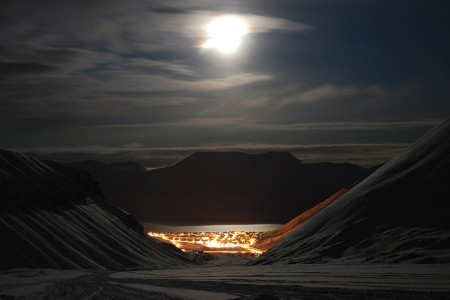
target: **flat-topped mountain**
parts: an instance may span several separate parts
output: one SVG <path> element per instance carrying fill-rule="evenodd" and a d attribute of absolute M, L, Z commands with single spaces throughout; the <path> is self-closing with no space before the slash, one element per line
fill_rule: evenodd
<path fill-rule="evenodd" d="M 398 156 L 391 160 L 347 193 L 331 203 L 305 222 L 262 256 L 259 263 L 282 263 L 338 262 L 385 262 L 450 263 L 450 118 L 437 126 Z"/>
<path fill-rule="evenodd" d="M 259 154 L 249 154 L 241 152 L 197 152 L 178 162 L 175 166 L 180 169 L 185 168 L 191 169 L 195 168 L 197 172 L 204 171 L 242 171 L 246 172 L 259 169 L 278 169 L 293 170 L 298 168 L 302 164 L 300 160 L 288 152 L 270 152 Z M 202 167 L 202 171 L 198 169 Z"/>
<path fill-rule="evenodd" d="M 80 268 L 111 269 L 117 270 L 135 267 L 159 268 L 186 264 L 190 261 L 176 248 L 161 244 L 147 237 L 137 221 L 127 213 L 106 201 L 97 185 L 87 173 L 51 162 L 44 162 L 18 153 L 0 150 L 0 230 L 2 237 L 0 261 L 0 269 L 27 267 L 70 269 Z"/>
<path fill-rule="evenodd" d="M 260 154 L 249 154 L 238 152 L 198 152 L 169 167 L 147 171 L 136 169 L 117 169 L 110 165 L 89 161 L 69 164 L 70 166 L 88 171 L 100 184 L 107 198 L 117 205 L 129 211 L 141 221 L 168 224 L 221 224 L 244 223 L 272 223 L 285 222 L 331 195 L 344 186 L 351 185 L 355 180 L 364 178 L 371 171 L 352 165 L 331 164 L 327 167 L 346 170 L 338 175 L 326 175 L 319 164 L 304 164 L 289 152 L 271 152 Z"/>

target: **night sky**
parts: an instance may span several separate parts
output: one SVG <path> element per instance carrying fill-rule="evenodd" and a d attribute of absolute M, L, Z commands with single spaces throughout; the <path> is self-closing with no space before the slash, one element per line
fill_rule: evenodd
<path fill-rule="evenodd" d="M 450 114 L 450 0 L 413 1 L 315 0 L 277 1 L 270 0 L 208 1 L 183 0 L 179 1 L 47 1 L 1 0 L 0 8 L 0 148 L 19 151 L 40 157 L 64 161 L 94 159 L 106 162 L 134 160 L 149 168 L 168 165 L 193 152 L 212 150 L 238 150 L 252 153 L 273 150 L 290 151 L 305 162 L 321 161 L 350 162 L 368 166 L 386 161 Z M 237 52 L 227 54 L 201 47 L 205 40 L 207 24 L 223 15 L 231 15 L 245 21 L 249 31 Z"/>

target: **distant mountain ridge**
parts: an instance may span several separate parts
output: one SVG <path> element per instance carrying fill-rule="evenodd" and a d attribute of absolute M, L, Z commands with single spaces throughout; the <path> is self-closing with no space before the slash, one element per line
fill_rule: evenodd
<path fill-rule="evenodd" d="M 18 153 L 0 150 L 0 229 L 2 240 L 0 260 L 0 269 L 28 267 L 66 269 L 87 268 L 120 270 L 137 267 L 160 268 L 186 264 L 190 262 L 178 249 L 161 244 L 145 236 L 140 225 L 132 216 L 105 200 L 97 184 L 84 172 L 48 161 L 44 162 Z"/>
<path fill-rule="evenodd" d="M 342 187 L 350 185 L 356 180 L 364 179 L 371 171 L 354 165 L 333 164 L 327 165 L 327 169 L 341 169 L 339 176 L 329 176 L 321 170 L 321 164 L 304 164 L 289 152 L 271 152 L 259 154 L 248 154 L 240 152 L 199 152 L 191 155 L 172 166 L 148 171 L 129 169 L 117 169 L 110 165 L 89 161 L 69 164 L 69 166 L 87 171 L 99 182 L 107 198 L 117 205 L 129 211 L 141 221 L 166 224 L 219 224 L 242 223 L 273 223 L 284 222 L 294 217 L 299 213 L 313 206 L 334 193 Z"/>
<path fill-rule="evenodd" d="M 128 170 L 132 169 L 133 170 L 139 170 L 143 171 L 147 170 L 142 166 L 135 162 L 131 161 L 127 161 L 125 162 L 119 162 L 108 164 L 112 167 L 116 169 Z"/>
<path fill-rule="evenodd" d="M 304 164 L 314 172 L 323 176 L 328 180 L 337 186 L 342 187 L 350 187 L 355 185 L 378 169 L 381 166 L 379 165 L 368 168 L 363 168 L 357 165 L 349 163 L 338 163 L 323 162 L 319 163 L 306 163 Z"/>
<path fill-rule="evenodd" d="M 450 263 L 450 117 L 425 135 L 399 155 L 392 159 L 351 190 L 328 205 L 283 239 L 260 258 L 259 263 L 265 264 L 278 263 L 348 262 L 361 263 L 373 262 L 380 263 L 404 262 L 409 263 Z"/>

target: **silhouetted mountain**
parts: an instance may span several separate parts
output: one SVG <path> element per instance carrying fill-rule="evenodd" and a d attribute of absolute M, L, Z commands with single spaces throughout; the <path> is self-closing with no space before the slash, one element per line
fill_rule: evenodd
<path fill-rule="evenodd" d="M 0 260 L 0 269 L 23 267 L 62 268 L 96 268 L 123 269 L 129 267 L 146 267 L 157 268 L 184 264 L 189 261 L 178 249 L 161 244 L 145 236 L 138 222 L 127 213 L 104 200 L 103 196 L 97 184 L 93 182 L 87 173 L 49 161 L 43 162 L 18 153 L 0 150 L 0 229 L 2 240 Z"/>
<path fill-rule="evenodd" d="M 116 169 L 127 170 L 136 170 L 145 171 L 146 169 L 142 166 L 135 162 L 129 161 L 125 162 L 118 162 L 109 164 L 109 166 L 110 166 Z"/>
<path fill-rule="evenodd" d="M 322 210 L 262 256 L 259 263 L 270 263 L 281 262 L 288 263 L 333 261 L 344 262 L 385 262 L 450 263 L 450 117 L 428 133 L 399 155 L 391 160 L 354 188 Z"/>
<path fill-rule="evenodd" d="M 98 180 L 107 198 L 117 205 L 129 211 L 143 221 L 156 223 L 183 224 L 256 223 L 273 222 L 285 222 L 305 210 L 313 206 L 363 174 L 366 169 L 354 166 L 341 165 L 346 171 L 334 177 L 324 173 L 313 165 L 305 165 L 289 152 L 272 152 L 261 154 L 246 154 L 238 152 L 200 152 L 192 155 L 169 167 L 143 172 L 132 169 L 124 170 L 115 169 L 108 165 L 90 161 L 70 164 L 70 166 L 88 171 L 94 179 Z M 336 164 L 336 170 L 341 167 Z"/>
<path fill-rule="evenodd" d="M 316 173 L 326 178 L 329 182 L 334 184 L 340 187 L 348 187 L 352 186 L 356 184 L 360 181 L 364 179 L 371 174 L 381 166 L 376 166 L 369 168 L 363 168 L 357 165 L 348 163 L 334 163 L 324 162 L 322 163 L 306 163 L 305 165 L 311 170 Z"/>

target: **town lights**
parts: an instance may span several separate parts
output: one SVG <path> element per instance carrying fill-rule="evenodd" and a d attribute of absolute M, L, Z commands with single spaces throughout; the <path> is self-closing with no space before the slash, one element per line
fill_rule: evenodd
<path fill-rule="evenodd" d="M 171 243 L 183 251 L 200 251 L 222 253 L 220 252 L 229 253 L 248 253 L 259 254 L 264 253 L 254 247 L 259 239 L 259 238 L 263 232 L 231 231 L 228 232 L 193 232 L 171 233 L 162 233 L 148 232 L 147 234 L 152 237 Z"/>

